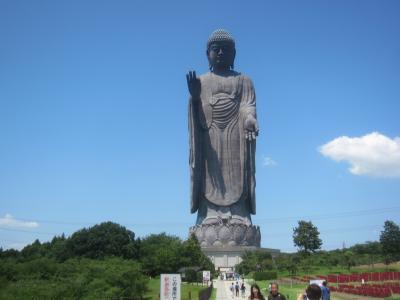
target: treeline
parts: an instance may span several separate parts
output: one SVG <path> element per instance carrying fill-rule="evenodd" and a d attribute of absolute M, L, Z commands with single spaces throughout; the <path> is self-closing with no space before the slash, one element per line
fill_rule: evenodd
<path fill-rule="evenodd" d="M 118 224 L 107 222 L 89 228 L 85 228 L 76 232 L 69 237 L 63 235 L 54 237 L 50 242 L 42 243 L 38 240 L 19 251 L 11 249 L 7 250 L 0 249 L 0 299 L 29 299 L 33 298 L 48 299 L 85 299 L 118 298 L 141 299 L 147 290 L 147 281 L 150 276 L 157 276 L 161 273 L 176 273 L 180 267 L 197 267 L 204 269 L 212 270 L 213 266 L 211 261 L 202 253 L 197 239 L 193 237 L 183 241 L 177 237 L 171 236 L 164 233 L 151 235 L 142 239 L 136 238 L 133 232 Z"/>
<path fill-rule="evenodd" d="M 319 233 L 318 228 L 311 223 L 301 220 L 296 228 L 293 229 L 293 239 L 294 245 L 300 250 L 296 253 L 286 254 L 281 254 L 278 258 L 273 259 L 270 254 L 262 251 L 248 252 L 243 255 L 243 261 L 235 268 L 242 274 L 246 274 L 253 272 L 267 274 L 273 279 L 279 272 L 279 276 L 291 275 L 295 275 L 299 273 L 310 274 L 322 269 L 336 271 L 339 269 L 349 272 L 352 266 L 363 265 L 369 265 L 373 268 L 376 263 L 383 263 L 388 264 L 400 260 L 400 228 L 395 222 L 387 220 L 380 235 L 379 241 L 369 242 L 359 244 L 346 248 L 327 251 L 321 251 L 322 241 L 319 237 Z"/>
<path fill-rule="evenodd" d="M 369 242 L 362 244 L 357 244 L 348 248 L 329 251 L 316 251 L 312 253 L 306 253 L 302 252 L 294 253 L 283 253 L 279 256 L 273 259 L 270 253 L 262 251 L 255 251 L 246 253 L 242 256 L 243 260 L 236 268 L 239 273 L 243 274 L 247 274 L 251 272 L 274 272 L 281 275 L 295 275 L 299 273 L 308 273 L 322 269 L 327 269 L 342 268 L 349 271 L 351 267 L 358 265 L 369 265 L 372 267 L 379 262 L 384 262 L 385 257 L 382 251 L 382 245 L 378 242 Z M 274 273 L 270 273 L 272 278 Z"/>
<path fill-rule="evenodd" d="M 300 252 L 292 254 L 285 254 L 279 257 L 275 261 L 275 266 L 279 272 L 285 272 L 290 275 L 295 275 L 298 273 L 311 273 L 320 269 L 326 269 L 330 270 L 339 269 L 350 271 L 351 267 L 359 265 L 369 265 L 373 268 L 375 263 L 382 262 L 384 259 L 380 242 L 368 242 L 363 244 L 357 244 L 352 247 L 328 251 L 318 251 L 307 254 Z"/>

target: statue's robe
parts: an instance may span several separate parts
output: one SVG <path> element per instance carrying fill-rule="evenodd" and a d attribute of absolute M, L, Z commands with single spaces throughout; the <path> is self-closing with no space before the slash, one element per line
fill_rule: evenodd
<path fill-rule="evenodd" d="M 201 88 L 200 99 L 189 99 L 189 106 L 190 162 L 191 176 L 191 212 L 200 211 L 201 204 L 223 209 L 235 206 L 238 202 L 242 203 L 240 210 L 248 210 L 242 213 L 250 218 L 250 214 L 255 214 L 255 141 L 250 142 L 246 139 L 245 120 L 251 114 L 256 120 L 256 101 L 254 88 L 250 78 L 234 71 L 228 76 L 221 76 L 210 72 L 200 76 Z M 201 220 L 207 217 L 202 215 Z"/>

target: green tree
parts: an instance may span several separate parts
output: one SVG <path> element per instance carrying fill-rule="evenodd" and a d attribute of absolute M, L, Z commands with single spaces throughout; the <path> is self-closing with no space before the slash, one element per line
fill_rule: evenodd
<path fill-rule="evenodd" d="M 196 282 L 197 280 L 197 271 L 193 269 L 187 269 L 185 272 L 185 281 L 189 282 L 190 283 Z"/>
<path fill-rule="evenodd" d="M 376 241 L 375 242 L 367 241 L 367 242 L 360 244 L 356 244 L 348 249 L 352 250 L 356 255 L 371 254 L 378 255 L 382 253 L 382 248 L 380 242 Z"/>
<path fill-rule="evenodd" d="M 176 272 L 181 266 L 181 254 L 182 246 L 181 241 L 178 237 L 170 236 L 165 233 L 153 234 L 141 240 L 140 255 L 140 261 L 142 262 L 143 270 L 145 273 L 151 276 L 157 276 L 162 273 L 169 273 Z"/>
<path fill-rule="evenodd" d="M 343 258 L 342 262 L 342 266 L 343 264 L 350 272 L 350 269 L 351 267 L 356 265 L 356 257 L 353 251 L 349 250 L 345 250 L 342 257 Z"/>
<path fill-rule="evenodd" d="M 182 251 L 181 255 L 182 257 L 181 261 L 182 267 L 185 267 L 196 266 L 200 267 L 202 256 L 205 255 L 201 252 L 201 248 L 197 239 L 195 235 L 194 234 L 190 236 L 190 238 L 182 243 Z"/>
<path fill-rule="evenodd" d="M 297 274 L 298 270 L 298 266 L 300 261 L 300 257 L 297 255 L 293 255 L 295 256 L 291 256 L 289 263 L 286 268 L 291 276 L 295 276 Z"/>
<path fill-rule="evenodd" d="M 249 252 L 245 252 L 242 256 L 242 262 L 239 263 L 235 268 L 238 273 L 243 274 L 247 274 L 251 272 L 256 270 L 257 263 L 256 259 L 254 255 L 251 255 L 251 254 L 250 250 Z"/>
<path fill-rule="evenodd" d="M 334 250 L 329 252 L 328 251 L 328 255 L 326 261 L 329 267 L 336 266 L 338 266 L 340 264 L 341 258 L 341 251 L 339 250 Z"/>
<path fill-rule="evenodd" d="M 293 237 L 294 245 L 300 249 L 304 253 L 308 254 L 317 250 L 321 248 L 322 242 L 319 236 L 319 232 L 316 226 L 313 225 L 311 221 L 307 222 L 302 220 L 300 220 L 297 227 L 293 229 Z"/>
<path fill-rule="evenodd" d="M 300 262 L 300 258 L 296 255 L 290 254 L 280 254 L 275 260 L 278 270 L 281 272 L 287 271 L 291 276 L 293 276 L 297 274 L 299 262 Z"/>
<path fill-rule="evenodd" d="M 38 239 L 37 239 L 31 244 L 26 246 L 21 250 L 21 254 L 24 259 L 32 259 L 42 257 L 45 253 L 44 249 L 43 249 L 42 245 Z"/>
<path fill-rule="evenodd" d="M 178 272 L 176 271 L 182 267 L 198 267 L 204 270 L 214 271 L 214 266 L 208 257 L 203 253 L 196 237 L 192 236 L 187 240 L 182 242 L 178 237 L 170 236 L 165 233 L 153 234 L 141 240 L 140 249 L 140 259 L 145 273 L 151 276 L 157 276 L 162 273 Z"/>
<path fill-rule="evenodd" d="M 64 234 L 60 235 L 62 236 L 55 236 L 50 243 L 50 257 L 54 257 L 57 261 L 61 262 L 66 260 L 73 255 L 69 252 L 66 245 L 67 243 L 67 239 L 66 239 Z"/>
<path fill-rule="evenodd" d="M 395 222 L 387 220 L 384 224 L 384 229 L 381 233 L 380 238 L 380 242 L 382 246 L 382 251 L 385 258 L 385 263 L 389 264 L 391 262 L 398 260 L 400 257 L 400 228 Z"/>
<path fill-rule="evenodd" d="M 5 250 L 1 249 L 0 254 L 0 258 L 11 258 L 11 257 L 15 258 L 19 256 L 20 254 L 21 253 L 17 250 L 13 249 L 9 249 Z"/>
<path fill-rule="evenodd" d="M 241 274 L 247 274 L 253 271 L 269 271 L 275 267 L 273 263 L 271 254 L 265 251 L 246 251 L 242 256 L 242 262 L 236 266 L 236 270 Z"/>
<path fill-rule="evenodd" d="M 135 240 L 135 235 L 133 232 L 118 224 L 110 222 L 105 222 L 98 225 L 96 225 L 90 228 L 85 228 L 74 233 L 66 242 L 67 251 L 72 257 L 77 256 L 81 256 L 89 258 L 103 258 L 107 256 L 115 256 L 132 259 L 137 259 L 139 255 L 138 245 Z"/>
<path fill-rule="evenodd" d="M 212 274 L 215 269 L 213 264 L 211 260 L 202 252 L 201 247 L 196 236 L 193 233 L 187 240 L 182 243 L 182 248 L 180 258 L 181 256 L 181 264 L 180 262 L 181 267 L 192 267 L 194 266 L 199 267 L 203 270 L 209 270 Z"/>
<path fill-rule="evenodd" d="M 0 262 L 0 299 L 110 299 L 131 299 L 135 300 L 142 299 L 147 289 L 147 284 L 148 278 L 141 273 L 141 265 L 136 261 L 116 257 L 93 260 L 85 258 L 75 258 L 69 259 L 63 262 L 57 262 L 54 258 L 40 257 L 27 260 L 22 260 L 18 261 L 13 258 L 2 258 Z"/>

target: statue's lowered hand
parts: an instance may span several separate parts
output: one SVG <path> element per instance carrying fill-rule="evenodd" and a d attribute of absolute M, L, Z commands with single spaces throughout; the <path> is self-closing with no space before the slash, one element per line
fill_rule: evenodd
<path fill-rule="evenodd" d="M 254 116 L 252 115 L 248 115 L 248 117 L 246 118 L 244 126 L 245 126 L 245 138 L 250 141 L 255 140 L 258 135 L 259 130 L 258 123 Z"/>
<path fill-rule="evenodd" d="M 192 99 L 196 100 L 200 97 L 201 85 L 200 80 L 201 79 L 197 78 L 196 73 L 195 71 L 189 71 L 186 75 L 187 83 L 189 92 L 192 97 Z"/>

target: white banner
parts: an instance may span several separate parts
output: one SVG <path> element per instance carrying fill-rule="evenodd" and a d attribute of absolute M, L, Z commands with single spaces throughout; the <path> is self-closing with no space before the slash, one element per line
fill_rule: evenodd
<path fill-rule="evenodd" d="M 161 274 L 160 285 L 161 283 L 160 292 L 160 300 L 181 300 L 181 278 L 180 274 Z"/>
<path fill-rule="evenodd" d="M 323 279 L 313 279 L 315 280 L 310 280 L 309 283 L 312 284 L 316 284 L 321 287 L 324 281 Z"/>
<path fill-rule="evenodd" d="M 210 281 L 210 271 L 203 271 L 203 283 L 206 283 Z"/>

